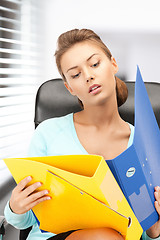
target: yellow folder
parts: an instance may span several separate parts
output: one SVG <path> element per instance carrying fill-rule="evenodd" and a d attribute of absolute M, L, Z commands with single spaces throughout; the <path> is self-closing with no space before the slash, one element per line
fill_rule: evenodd
<path fill-rule="evenodd" d="M 125 197 L 119 187 L 103 157 L 95 155 L 68 155 L 64 156 L 58 156 L 23 158 L 16 158 L 4 159 L 5 162 L 14 178 L 17 183 L 29 175 L 33 178 L 30 184 L 40 180 L 43 184 L 38 190 L 48 189 L 52 200 L 43 202 L 34 207 L 33 210 L 40 223 L 40 229 L 51 232 L 56 233 L 77 229 L 104 227 L 109 227 L 114 229 L 121 233 L 125 239 L 130 240 L 140 239 L 142 233 L 142 229 L 139 223 Z"/>

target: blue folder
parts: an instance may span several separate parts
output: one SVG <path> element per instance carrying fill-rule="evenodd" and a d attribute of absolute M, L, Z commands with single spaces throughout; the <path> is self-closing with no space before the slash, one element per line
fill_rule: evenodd
<path fill-rule="evenodd" d="M 160 186 L 160 132 L 152 107 L 144 84 L 138 65 L 135 86 L 135 126 L 134 139 L 132 145 L 125 151 L 113 160 L 106 160 L 106 161 L 129 203 L 132 208 L 144 231 L 151 227 L 158 219 L 158 214 L 154 206 L 154 186 Z"/>

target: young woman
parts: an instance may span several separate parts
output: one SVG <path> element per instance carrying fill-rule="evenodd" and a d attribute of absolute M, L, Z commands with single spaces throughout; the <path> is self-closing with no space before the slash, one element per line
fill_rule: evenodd
<path fill-rule="evenodd" d="M 116 157 L 132 144 L 134 130 L 133 126 L 121 119 L 117 108 L 124 103 L 127 97 L 127 89 L 125 84 L 118 78 L 114 76 L 118 71 L 118 65 L 108 49 L 101 40 L 99 36 L 92 31 L 87 29 L 74 29 L 61 35 L 58 40 L 58 48 L 55 54 L 57 66 L 66 87 L 71 94 L 77 96 L 83 108 L 80 112 L 62 117 L 47 120 L 40 124 L 36 130 L 32 140 L 29 155 L 34 156 L 59 155 L 76 154 L 94 154 L 101 155 L 106 159 L 111 159 Z M 19 183 L 13 191 L 10 201 L 7 205 L 5 211 L 5 215 L 8 222 L 19 228 L 25 228 L 34 225 L 27 239 L 54 239 L 65 239 L 69 240 L 76 239 L 82 240 L 89 239 L 101 240 L 105 239 L 110 240 L 123 239 L 121 235 L 112 229 L 104 228 L 79 230 L 55 235 L 51 233 L 41 233 L 34 217 L 30 210 L 36 205 L 41 202 L 49 199 L 49 195 L 47 191 L 33 192 L 40 186 L 40 182 L 27 187 L 26 186 L 32 178 L 28 177 Z M 156 239 L 160 239 L 160 220 L 143 234 L 143 240 Z M 155 187 L 155 208 L 160 215 L 160 192 L 159 187 Z"/>

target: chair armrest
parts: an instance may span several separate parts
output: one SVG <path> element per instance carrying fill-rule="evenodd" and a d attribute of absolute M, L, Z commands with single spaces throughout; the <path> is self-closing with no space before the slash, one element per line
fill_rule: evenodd
<path fill-rule="evenodd" d="M 0 239 L 2 239 L 5 234 L 5 228 L 7 225 L 7 223 L 4 216 L 0 216 Z"/>

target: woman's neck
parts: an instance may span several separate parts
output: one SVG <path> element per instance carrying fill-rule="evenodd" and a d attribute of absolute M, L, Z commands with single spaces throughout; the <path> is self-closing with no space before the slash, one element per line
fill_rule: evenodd
<path fill-rule="evenodd" d="M 93 125 L 97 127 L 97 128 L 105 126 L 118 125 L 123 121 L 120 116 L 118 110 L 117 103 L 108 104 L 95 106 L 85 106 L 83 110 L 75 115 L 74 118 L 75 121 L 86 125 Z"/>

